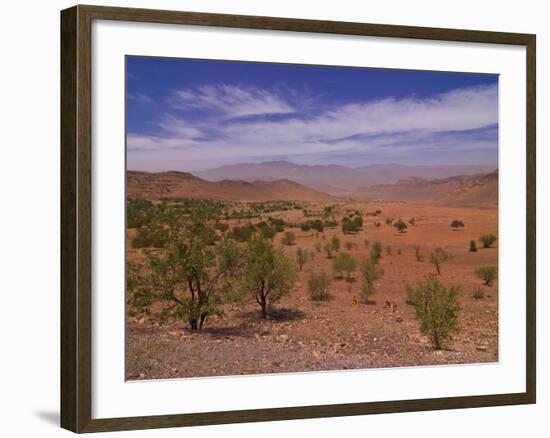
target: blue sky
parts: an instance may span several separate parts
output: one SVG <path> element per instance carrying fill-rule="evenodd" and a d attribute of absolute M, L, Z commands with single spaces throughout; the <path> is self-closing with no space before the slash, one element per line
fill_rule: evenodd
<path fill-rule="evenodd" d="M 498 76 L 494 75 L 259 63 L 142 57 L 127 57 L 127 153 L 128 169 L 153 171 L 168 170 L 194 171 L 235 163 L 286 160 L 301 164 L 340 164 L 354 167 L 380 163 L 419 164 L 469 164 L 498 165 Z"/>

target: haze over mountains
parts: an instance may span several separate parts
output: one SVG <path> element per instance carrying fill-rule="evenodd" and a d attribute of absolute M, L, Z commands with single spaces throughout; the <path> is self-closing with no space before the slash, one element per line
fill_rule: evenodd
<path fill-rule="evenodd" d="M 414 166 L 395 164 L 377 164 L 353 168 L 339 165 L 301 165 L 292 163 L 288 161 L 271 161 L 259 163 L 242 163 L 224 166 L 207 170 L 194 172 L 195 175 L 206 180 L 215 182 L 222 180 L 241 180 L 251 182 L 260 180 L 265 181 L 271 181 L 287 179 L 314 189 L 323 192 L 336 196 L 352 196 L 359 191 L 363 192 L 366 186 L 396 183 L 401 180 L 408 178 L 419 178 L 427 180 L 440 179 L 464 175 L 485 174 L 494 171 L 496 166 L 478 165 L 450 165 Z"/>

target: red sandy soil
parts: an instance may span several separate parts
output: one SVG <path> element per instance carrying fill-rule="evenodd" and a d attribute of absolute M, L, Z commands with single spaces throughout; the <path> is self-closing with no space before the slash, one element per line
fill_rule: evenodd
<path fill-rule="evenodd" d="M 498 362 L 498 280 L 490 288 L 474 275 L 475 268 L 481 265 L 498 265 L 498 242 L 493 248 L 483 249 L 478 241 L 478 253 L 468 252 L 470 240 L 476 240 L 484 233 L 498 233 L 498 209 L 442 207 L 394 202 L 339 202 L 337 219 L 341 218 L 348 208 L 366 211 L 383 210 L 381 217 L 365 217 L 364 229 L 355 235 L 343 235 L 340 228 L 328 229 L 317 237 L 315 232 L 305 232 L 295 229 L 296 245 L 284 247 L 287 254 L 293 258 L 298 247 L 314 251 L 315 242 L 326 243 L 335 233 L 341 238 L 341 251 L 349 252 L 360 261 L 369 255 L 363 240 L 381 241 L 384 250 L 380 265 L 386 273 L 376 284 L 375 305 L 358 304 L 359 276 L 355 273 L 356 282 L 335 279 L 331 286 L 332 300 L 324 302 L 313 302 L 308 297 L 306 285 L 309 274 L 322 268 L 332 274 L 332 260 L 327 259 L 324 253 L 315 253 L 314 259 L 307 262 L 294 289 L 276 305 L 276 311 L 270 319 L 261 319 L 257 303 L 225 305 L 226 318 L 208 321 L 203 333 L 191 333 L 185 323 L 175 322 L 161 325 L 153 318 L 127 319 L 127 379 L 134 379 L 251 374 L 427 365 Z M 441 351 L 434 350 L 428 337 L 421 335 L 413 306 L 406 304 L 405 283 L 415 284 L 436 269 L 429 262 L 429 252 L 440 245 L 454 256 L 442 266 L 441 281 L 447 285 L 460 285 L 460 333 L 447 342 Z M 409 219 L 414 217 L 417 223 L 402 234 L 384 223 L 387 217 Z M 301 210 L 271 214 L 288 219 L 303 219 Z M 141 252 L 128 245 L 128 260 L 141 260 Z M 466 227 L 461 231 L 453 231 L 449 224 L 455 219 L 463 220 Z M 476 300 L 471 296 L 476 286 L 485 289 L 485 298 Z M 421 245 L 424 262 L 416 262 L 414 244 Z M 327 203 L 318 202 L 306 208 L 320 210 Z M 344 244 L 349 241 L 355 244 L 353 250 L 347 251 Z M 386 253 L 386 244 L 392 245 L 392 255 Z M 277 234 L 274 242 L 279 245 L 282 234 Z M 375 220 L 383 223 L 379 228 L 374 225 Z"/>

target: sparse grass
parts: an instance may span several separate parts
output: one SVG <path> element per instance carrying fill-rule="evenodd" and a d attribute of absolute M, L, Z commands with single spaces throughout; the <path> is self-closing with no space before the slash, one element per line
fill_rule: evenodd
<path fill-rule="evenodd" d="M 489 265 L 484 265 L 486 266 L 481 266 L 474 271 L 477 277 L 484 281 L 485 286 L 491 286 L 493 282 L 497 277 L 497 266 Z"/>
<path fill-rule="evenodd" d="M 485 292 L 482 287 L 478 287 L 476 288 L 475 288 L 472 294 L 472 297 L 477 300 L 480 300 L 485 298 Z"/>

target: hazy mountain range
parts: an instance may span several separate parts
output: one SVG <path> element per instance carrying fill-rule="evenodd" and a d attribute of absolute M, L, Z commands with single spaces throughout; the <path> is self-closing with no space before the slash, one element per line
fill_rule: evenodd
<path fill-rule="evenodd" d="M 214 182 L 201 179 L 189 173 L 174 171 L 152 173 L 137 171 L 127 171 L 127 197 L 134 198 L 159 199 L 164 198 L 200 198 L 219 199 L 237 201 L 273 201 L 277 200 L 318 201 L 330 200 L 334 198 L 326 193 L 320 192 L 287 179 L 283 179 L 272 181 L 257 181 L 249 182 L 241 180 L 223 180 Z"/>
<path fill-rule="evenodd" d="M 427 180 L 440 179 L 464 175 L 485 174 L 495 170 L 495 166 L 477 165 L 446 165 L 414 166 L 395 164 L 378 164 L 354 168 L 338 165 L 300 165 L 285 161 L 271 161 L 259 163 L 243 163 L 228 165 L 202 171 L 197 171 L 193 174 L 208 181 L 237 180 L 252 182 L 260 180 L 265 181 L 273 181 L 287 179 L 325 193 L 337 196 L 352 196 L 358 191 L 363 192 L 365 187 L 384 184 L 392 184 L 407 178 L 419 178 Z"/>

